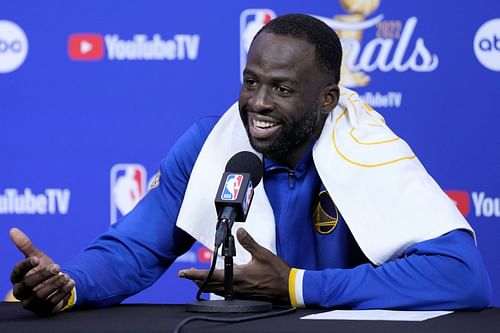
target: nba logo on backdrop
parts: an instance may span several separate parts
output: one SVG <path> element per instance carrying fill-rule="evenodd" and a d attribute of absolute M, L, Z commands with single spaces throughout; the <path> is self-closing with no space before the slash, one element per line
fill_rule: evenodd
<path fill-rule="evenodd" d="M 234 174 L 229 174 L 226 179 L 222 195 L 221 194 L 221 199 L 226 200 L 236 200 L 237 197 L 240 189 L 243 178 L 243 176 L 242 175 Z"/>
<path fill-rule="evenodd" d="M 272 10 L 268 9 L 246 9 L 241 13 L 240 18 L 240 74 L 241 76 L 246 65 L 247 54 L 251 43 L 254 37 L 261 28 L 271 20 L 277 16 Z"/>
<path fill-rule="evenodd" d="M 116 164 L 111 168 L 110 175 L 110 220 L 111 224 L 116 222 L 120 218 L 132 210 L 139 200 L 144 196 L 146 187 L 147 177 L 145 168 L 139 164 Z"/>

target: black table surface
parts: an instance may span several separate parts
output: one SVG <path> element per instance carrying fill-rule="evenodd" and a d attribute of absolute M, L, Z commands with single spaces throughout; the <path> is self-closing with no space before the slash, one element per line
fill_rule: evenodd
<path fill-rule="evenodd" d="M 255 332 L 339 332 L 347 333 L 354 332 L 364 333 L 371 332 L 472 332 L 500 332 L 500 308 L 490 308 L 476 312 L 459 312 L 420 322 L 386 321 L 319 320 L 300 320 L 301 316 L 324 311 L 320 309 L 299 309 L 292 313 L 280 316 L 237 323 L 224 323 L 197 321 L 192 321 L 182 328 L 181 333 L 196 332 L 236 332 L 240 333 Z M 195 314 L 186 312 L 185 305 L 128 304 L 102 309 L 72 311 L 49 317 L 38 317 L 23 309 L 20 304 L 3 302 L 0 306 L 0 333 L 14 332 L 18 333 L 27 332 L 104 332 L 108 333 L 117 332 L 172 332 L 181 321 Z M 211 317 L 238 317 L 242 314 L 207 314 Z"/>

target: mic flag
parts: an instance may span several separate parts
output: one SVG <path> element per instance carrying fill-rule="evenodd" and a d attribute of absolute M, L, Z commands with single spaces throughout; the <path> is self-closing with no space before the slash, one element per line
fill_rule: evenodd
<path fill-rule="evenodd" d="M 247 151 L 243 151 L 236 154 L 230 159 L 226 165 L 225 172 L 222 177 L 215 199 L 215 205 L 219 218 L 224 207 L 228 206 L 233 207 L 236 211 L 236 215 L 235 220 L 239 222 L 245 222 L 253 195 L 253 190 L 259 183 L 262 177 L 263 171 L 263 166 L 261 161 L 257 155 Z"/>
<path fill-rule="evenodd" d="M 251 202 L 253 198 L 254 189 L 259 183 L 262 177 L 263 171 L 263 165 L 259 157 L 253 153 L 247 151 L 243 151 L 234 155 L 228 162 L 223 175 L 214 201 L 218 217 L 218 224 L 216 236 L 216 244 L 220 244 L 225 236 L 227 227 L 231 228 L 234 221 L 245 222 Z M 226 225 L 226 229 L 221 225 Z"/>

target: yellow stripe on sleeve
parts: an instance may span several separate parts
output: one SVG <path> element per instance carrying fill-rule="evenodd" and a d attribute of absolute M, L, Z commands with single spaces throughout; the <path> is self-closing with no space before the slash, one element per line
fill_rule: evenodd
<path fill-rule="evenodd" d="M 292 268 L 291 269 L 289 274 L 288 285 L 290 301 L 292 306 L 302 308 L 306 306 L 304 301 L 303 292 L 303 282 L 305 270 Z"/>
<path fill-rule="evenodd" d="M 296 279 L 297 269 L 293 268 L 292 267 L 289 274 L 288 283 L 288 287 L 290 300 L 291 304 L 293 307 L 297 307 L 297 300 L 295 290 L 295 285 Z"/>
<path fill-rule="evenodd" d="M 70 310 L 76 303 L 76 287 L 75 287 L 71 290 L 71 294 L 69 299 L 68 300 L 67 304 L 60 310 L 61 312 L 64 311 Z"/>

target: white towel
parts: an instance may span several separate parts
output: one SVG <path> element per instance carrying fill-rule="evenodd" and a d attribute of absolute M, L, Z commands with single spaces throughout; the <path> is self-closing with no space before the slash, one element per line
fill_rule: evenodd
<path fill-rule="evenodd" d="M 439 236 L 455 229 L 473 230 L 452 202 L 426 171 L 407 144 L 388 128 L 380 115 L 359 99 L 357 93 L 342 87 L 338 105 L 328 117 L 321 134 L 313 149 L 313 159 L 321 179 L 363 252 L 372 263 L 379 265 L 397 257 L 410 245 Z M 221 117 L 204 144 L 193 169 L 177 221 L 177 226 L 184 230 L 208 248 L 213 249 L 216 220 L 214 197 L 227 161 L 237 152 L 245 150 L 255 152 L 251 146 L 240 118 L 237 102 Z M 233 233 L 241 226 L 245 227 L 258 243 L 275 253 L 275 223 L 271 206 L 261 183 L 256 187 L 254 199 L 245 223 L 235 223 Z M 249 253 L 237 242 L 235 263 L 240 264 L 250 261 Z"/>

